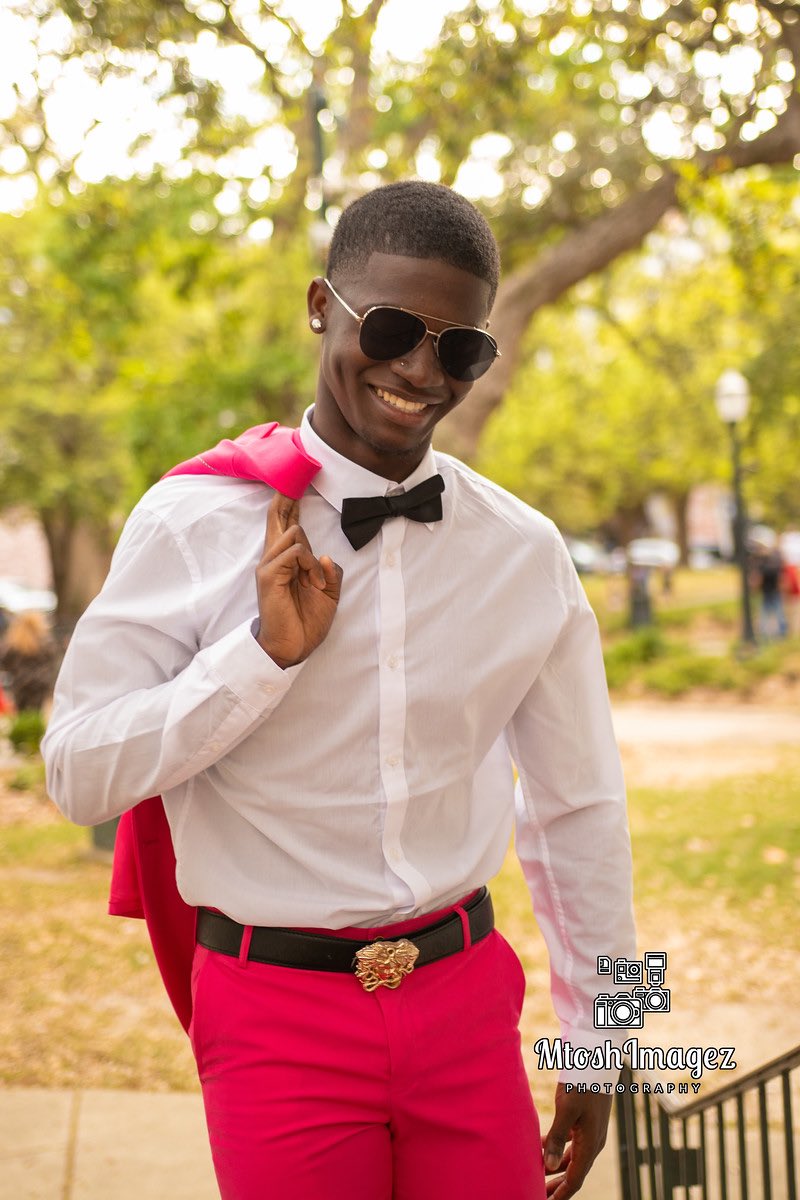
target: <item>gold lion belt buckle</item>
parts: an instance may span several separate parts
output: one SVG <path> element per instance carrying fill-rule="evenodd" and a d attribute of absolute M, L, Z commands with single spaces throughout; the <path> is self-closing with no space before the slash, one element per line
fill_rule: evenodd
<path fill-rule="evenodd" d="M 419 948 L 408 940 L 404 938 L 395 941 L 378 940 L 357 951 L 354 958 L 355 973 L 366 992 L 371 992 L 381 985 L 393 989 L 397 988 L 405 976 L 412 972 L 419 954 Z"/>

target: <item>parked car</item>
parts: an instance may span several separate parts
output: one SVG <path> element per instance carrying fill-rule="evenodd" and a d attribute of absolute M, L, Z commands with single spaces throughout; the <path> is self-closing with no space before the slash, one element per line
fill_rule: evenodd
<path fill-rule="evenodd" d="M 49 590 L 31 588 L 15 580 L 7 579 L 0 579 L 0 608 L 14 614 L 29 611 L 50 612 L 55 610 L 57 602 L 55 593 Z"/>
<path fill-rule="evenodd" d="M 674 569 L 680 560 L 680 550 L 677 544 L 669 539 L 644 537 L 632 540 L 628 545 L 627 550 L 628 561 L 633 565 L 654 568 Z"/>
<path fill-rule="evenodd" d="M 566 544 L 574 565 L 579 574 L 590 574 L 609 571 L 608 554 L 599 543 L 575 538 L 565 538 Z"/>

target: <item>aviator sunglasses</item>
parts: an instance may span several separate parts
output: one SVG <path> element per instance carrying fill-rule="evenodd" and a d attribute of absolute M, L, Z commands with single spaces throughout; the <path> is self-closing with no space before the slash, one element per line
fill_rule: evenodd
<path fill-rule="evenodd" d="M 500 354 L 495 340 L 484 330 L 475 327 L 455 325 L 436 333 L 429 329 L 425 323 L 427 319 L 439 320 L 428 314 L 419 314 L 396 306 L 380 305 L 372 306 L 362 315 L 355 312 L 337 292 L 329 280 L 325 277 L 324 282 L 334 297 L 360 325 L 360 347 L 365 356 L 377 361 L 387 361 L 403 357 L 418 347 L 427 335 L 431 337 L 439 362 L 448 375 L 459 381 L 472 382 L 484 374 Z"/>

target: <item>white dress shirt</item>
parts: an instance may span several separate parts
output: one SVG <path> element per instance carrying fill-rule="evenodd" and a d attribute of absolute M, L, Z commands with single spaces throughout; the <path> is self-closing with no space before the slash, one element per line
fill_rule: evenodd
<path fill-rule="evenodd" d="M 316 555 L 329 554 L 344 570 L 341 598 L 329 635 L 303 664 L 281 671 L 251 633 L 257 606 L 254 572 L 263 550 L 267 506 L 274 492 L 263 484 L 200 474 L 162 479 L 140 500 L 125 526 L 105 585 L 75 630 L 57 685 L 53 713 L 43 745 L 50 794 L 67 817 L 83 825 L 101 822 L 160 792 L 176 851 L 178 888 L 188 904 L 214 906 L 241 923 L 286 926 L 375 926 L 440 908 L 486 882 L 501 867 L 515 820 L 513 761 L 517 768 L 517 847 L 551 959 L 554 1001 L 564 1033 L 575 1045 L 601 1045 L 608 1031 L 592 1029 L 597 955 L 634 957 L 629 848 L 623 781 L 612 729 L 597 625 L 562 540 L 549 520 L 452 457 L 430 451 L 402 486 L 379 477 L 338 454 L 314 433 L 307 410 L 301 428 L 302 443 L 323 466 L 301 500 L 300 519 Z M 439 470 L 444 478 L 443 521 L 426 525 L 395 517 L 363 548 L 354 552 L 339 526 L 342 499 L 409 489 Z"/>

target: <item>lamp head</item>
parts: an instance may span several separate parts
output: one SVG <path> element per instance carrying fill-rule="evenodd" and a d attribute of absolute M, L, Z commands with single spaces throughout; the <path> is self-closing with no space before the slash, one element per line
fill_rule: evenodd
<path fill-rule="evenodd" d="M 715 393 L 715 402 L 718 414 L 722 421 L 729 424 L 737 423 L 745 419 L 749 410 L 750 396 L 750 388 L 747 379 L 739 372 L 735 370 L 725 370 L 717 382 Z"/>

